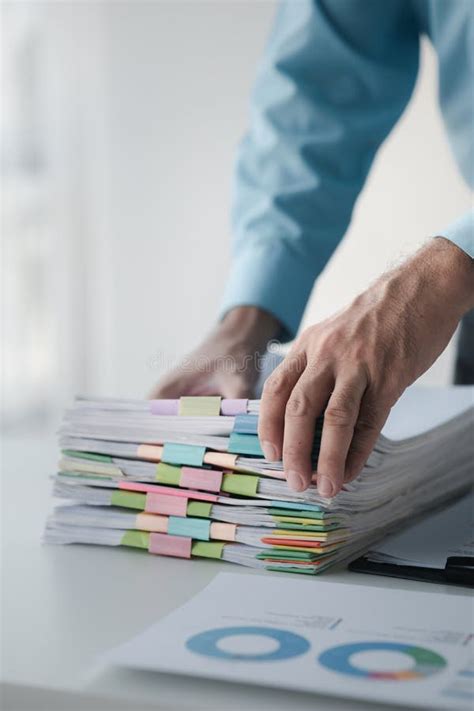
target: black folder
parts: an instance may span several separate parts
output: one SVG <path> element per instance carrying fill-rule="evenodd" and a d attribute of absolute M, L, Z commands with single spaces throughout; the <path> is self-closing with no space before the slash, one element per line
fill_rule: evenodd
<path fill-rule="evenodd" d="M 446 562 L 445 568 L 441 569 L 383 563 L 370 561 L 365 555 L 348 564 L 349 570 L 357 572 L 399 578 L 418 580 L 423 582 L 461 586 L 474 589 L 474 557 L 449 557 Z"/>

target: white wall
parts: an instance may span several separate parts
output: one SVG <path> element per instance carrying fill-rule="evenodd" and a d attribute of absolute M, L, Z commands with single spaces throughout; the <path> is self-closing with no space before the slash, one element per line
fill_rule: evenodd
<path fill-rule="evenodd" d="M 95 355 L 83 387 L 100 393 L 142 396 L 169 362 L 185 353 L 213 323 L 229 262 L 229 190 L 235 145 L 245 128 L 248 93 L 274 11 L 274 2 L 195 2 L 129 2 L 76 5 L 75 13 L 90 13 L 93 42 L 89 50 L 99 63 L 86 109 L 97 120 L 90 122 L 91 140 L 96 147 L 84 165 L 94 178 L 93 212 L 100 215 L 100 229 L 89 220 L 89 229 L 97 232 L 97 253 L 90 252 L 89 292 L 97 297 L 89 319 L 89 349 Z M 470 193 L 460 180 L 448 149 L 436 103 L 436 62 L 427 45 L 423 52 L 423 69 L 413 101 L 399 125 L 381 151 L 360 201 L 349 233 L 318 284 L 304 320 L 308 324 L 340 307 L 388 265 L 410 251 L 467 207 Z M 449 379 L 450 353 L 425 378 L 432 382 L 443 382 Z M 70 19 L 71 37 L 81 27 Z M 67 3 L 62 3 L 54 12 L 67 12 Z M 70 51 L 82 51 L 80 41 Z"/>

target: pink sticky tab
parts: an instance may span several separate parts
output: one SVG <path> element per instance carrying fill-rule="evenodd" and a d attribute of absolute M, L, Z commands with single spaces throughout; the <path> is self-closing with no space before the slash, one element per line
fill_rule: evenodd
<path fill-rule="evenodd" d="M 221 403 L 221 415 L 226 416 L 234 416 L 240 414 L 247 414 L 248 399 L 223 399 Z"/>
<path fill-rule="evenodd" d="M 186 558 L 191 558 L 191 553 L 192 539 L 190 538 L 159 533 L 151 533 L 149 540 L 149 552 L 153 554 L 177 557 Z"/>
<path fill-rule="evenodd" d="M 213 492 L 219 492 L 221 487 L 223 473 L 220 471 L 189 467 L 184 466 L 181 468 L 180 487 L 195 489 Z"/>
<path fill-rule="evenodd" d="M 150 401 L 150 410 L 152 414 L 157 415 L 165 416 L 178 415 L 179 405 L 179 400 L 175 399 L 157 399 Z"/>
<path fill-rule="evenodd" d="M 171 496 L 163 494 L 157 494 L 150 493 L 146 494 L 145 512 L 150 513 L 185 517 L 187 513 L 187 507 L 188 499 L 181 497 Z"/>

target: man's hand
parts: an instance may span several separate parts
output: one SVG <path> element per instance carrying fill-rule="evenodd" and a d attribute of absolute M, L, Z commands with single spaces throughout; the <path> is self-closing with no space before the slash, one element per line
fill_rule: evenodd
<path fill-rule="evenodd" d="M 259 418 L 259 437 L 267 459 L 277 460 L 282 458 L 289 486 L 298 491 L 306 490 L 313 478 L 310 458 L 316 418 L 324 412 L 324 423 L 317 470 L 317 484 L 321 496 L 331 497 L 338 493 L 345 482 L 353 480 L 362 469 L 394 404 L 406 388 L 430 367 L 447 345 L 464 313 L 474 305 L 474 273 L 473 260 L 449 241 L 436 237 L 401 266 L 384 275 L 348 307 L 325 321 L 309 328 L 297 339 L 287 357 L 265 383 Z"/>
<path fill-rule="evenodd" d="M 279 325 L 274 317 L 258 308 L 250 306 L 243 306 L 231 310 L 200 347 L 193 352 L 184 362 L 161 380 L 152 392 L 151 397 L 175 398 L 184 395 L 220 395 L 227 398 L 246 398 L 252 396 L 258 377 L 258 360 L 265 352 L 267 344 L 278 333 Z"/>

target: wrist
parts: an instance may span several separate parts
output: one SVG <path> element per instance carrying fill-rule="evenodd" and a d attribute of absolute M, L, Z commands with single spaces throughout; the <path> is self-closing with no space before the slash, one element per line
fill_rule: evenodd
<path fill-rule="evenodd" d="M 217 327 L 220 335 L 222 335 L 236 344 L 254 351 L 262 351 L 266 349 L 268 342 L 277 336 L 281 329 L 280 323 L 273 315 L 266 311 L 254 306 L 238 306 L 226 313 L 222 320 Z"/>
<path fill-rule="evenodd" d="M 468 311 L 474 307 L 474 260 L 465 252 L 451 241 L 443 237 L 435 237 L 417 253 L 425 267 L 432 285 L 442 297 L 445 304 L 451 308 L 460 320 Z"/>

